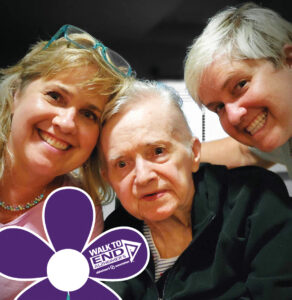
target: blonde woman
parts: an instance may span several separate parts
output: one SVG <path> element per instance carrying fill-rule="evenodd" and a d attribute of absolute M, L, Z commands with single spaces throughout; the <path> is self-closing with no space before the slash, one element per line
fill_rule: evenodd
<path fill-rule="evenodd" d="M 1 70 L 0 99 L 0 228 L 7 226 L 16 225 L 28 228 L 45 238 L 41 215 L 44 200 L 51 191 L 61 186 L 76 185 L 85 189 L 91 196 L 95 203 L 97 216 L 94 235 L 99 234 L 103 228 L 102 214 L 100 205 L 102 201 L 106 201 L 106 194 L 99 181 L 96 162 L 97 151 L 96 146 L 99 134 L 99 118 L 106 102 L 116 96 L 126 83 L 132 72 L 128 63 L 119 55 L 79 28 L 69 25 L 64 25 L 49 42 L 42 41 L 33 46 L 30 52 L 14 66 Z M 0 300 L 12 299 L 29 283 L 25 282 L 16 282 L 0 277 Z M 72 171 L 79 168 L 78 176 L 73 176 Z"/>

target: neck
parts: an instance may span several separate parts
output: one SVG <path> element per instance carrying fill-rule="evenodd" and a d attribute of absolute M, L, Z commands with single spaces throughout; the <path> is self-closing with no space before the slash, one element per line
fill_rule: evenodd
<path fill-rule="evenodd" d="M 27 184 L 27 180 L 23 181 L 12 178 L 6 175 L 7 176 L 3 176 L 0 182 L 0 201 L 4 201 L 6 205 L 16 207 L 20 205 L 24 207 L 29 203 L 33 203 L 36 198 L 42 194 L 41 203 L 45 200 L 48 194 L 56 188 L 61 186 L 63 182 L 63 177 L 59 177 L 55 179 L 50 183 L 46 181 L 30 182 L 30 184 Z M 4 224 L 9 222 L 15 219 L 19 216 L 28 211 L 27 209 L 15 211 L 7 210 L 1 207 L 0 208 L 0 223 Z M 9 182 L 9 178 L 11 179 Z"/>
<path fill-rule="evenodd" d="M 145 222 L 149 227 L 151 231 L 152 237 L 156 247 L 162 259 L 163 258 L 169 258 L 173 257 L 178 256 L 187 248 L 190 243 L 192 239 L 192 235 L 191 218 L 189 214 L 188 218 L 184 218 L 183 223 L 180 218 L 172 217 L 162 221 L 156 222 Z"/>
<path fill-rule="evenodd" d="M 14 172 L 10 169 L 9 171 L 5 171 L 3 176 L 0 182 L 0 199 L 12 205 L 18 204 L 22 204 L 27 202 L 44 192 L 45 188 L 50 181 L 44 179 L 40 177 L 36 178 L 27 173 L 24 175 L 20 173 Z"/>
<path fill-rule="evenodd" d="M 47 176 L 42 176 L 33 172 L 22 164 L 18 163 L 11 158 L 8 153 L 5 153 L 5 158 L 6 164 L 4 173 L 0 181 L 0 200 L 8 204 L 13 205 L 20 205 L 32 201 L 36 197 L 44 192 L 46 188 L 54 179 Z"/>
<path fill-rule="evenodd" d="M 6 162 L 4 173 L 0 181 L 0 201 L 8 206 L 17 207 L 19 206 L 26 207 L 26 204 L 34 202 L 35 198 L 43 194 L 42 198 L 42 202 L 52 190 L 62 185 L 64 176 L 52 178 L 31 172 L 31 170 L 12 161 L 6 152 L 5 160 Z M 27 211 L 26 209 L 14 211 L 8 210 L 0 206 L 0 223 L 6 223 L 11 221 Z"/>

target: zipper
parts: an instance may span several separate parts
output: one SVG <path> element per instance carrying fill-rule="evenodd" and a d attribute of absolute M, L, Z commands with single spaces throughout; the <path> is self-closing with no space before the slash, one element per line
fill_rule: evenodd
<path fill-rule="evenodd" d="M 211 225 L 214 220 L 216 216 L 213 212 L 204 226 L 202 227 L 205 227 L 201 230 L 196 238 L 192 240 L 188 247 L 184 250 L 175 263 L 168 274 L 167 275 L 163 289 L 162 296 L 162 298 L 159 298 L 158 296 L 158 300 L 162 300 L 165 299 L 164 297 L 166 289 L 169 279 L 170 275 L 172 275 L 175 271 L 175 270 L 178 266 L 182 256 L 187 252 L 196 241 L 201 234 L 206 230 L 205 229 Z M 157 288 L 156 289 L 157 291 Z M 159 297 L 159 294 L 158 295 Z"/>
<path fill-rule="evenodd" d="M 159 297 L 159 293 L 154 280 L 153 281 L 153 276 L 149 269 L 146 269 L 146 272 L 150 278 L 151 282 L 154 287 L 155 291 L 157 295 L 157 299 L 159 300 L 163 300 L 164 299 Z"/>

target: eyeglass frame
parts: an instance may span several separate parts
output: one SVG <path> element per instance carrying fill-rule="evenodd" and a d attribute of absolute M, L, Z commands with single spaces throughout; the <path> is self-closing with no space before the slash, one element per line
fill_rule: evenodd
<path fill-rule="evenodd" d="M 130 65 L 121 55 L 107 47 L 93 36 L 82 29 L 75 26 L 74 25 L 66 24 L 61 27 L 52 37 L 44 47 L 43 50 L 47 49 L 53 42 L 57 40 L 61 37 L 63 37 L 71 43 L 75 45 L 76 47 L 86 49 L 92 49 L 96 50 L 101 47 L 101 51 L 99 52 L 106 63 L 113 69 L 120 74 L 125 77 L 129 77 L 134 75 L 135 74 L 132 69 Z M 67 29 L 70 27 L 76 29 L 91 37 L 95 43 L 92 47 L 87 47 L 72 40 L 67 34 Z M 116 66 L 109 62 L 109 61 L 106 56 L 106 51 L 109 50 L 113 52 L 118 54 L 125 62 L 128 66 L 128 72 L 126 73 L 121 72 Z"/>

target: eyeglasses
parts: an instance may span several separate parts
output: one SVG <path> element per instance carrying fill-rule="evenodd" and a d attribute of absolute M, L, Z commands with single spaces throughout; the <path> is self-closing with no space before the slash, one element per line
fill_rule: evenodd
<path fill-rule="evenodd" d="M 55 41 L 61 37 L 65 37 L 70 43 L 74 44 L 77 48 L 92 49 L 96 49 L 101 56 L 104 60 L 113 70 L 126 77 L 131 76 L 133 72 L 131 67 L 127 61 L 121 56 L 116 52 L 110 49 L 103 44 L 92 36 L 86 32 L 79 28 L 72 25 L 63 25 L 44 47 L 46 49 Z M 87 38 L 86 40 L 81 38 L 80 34 L 86 34 L 91 40 L 92 38 L 92 43 L 90 43 Z"/>

